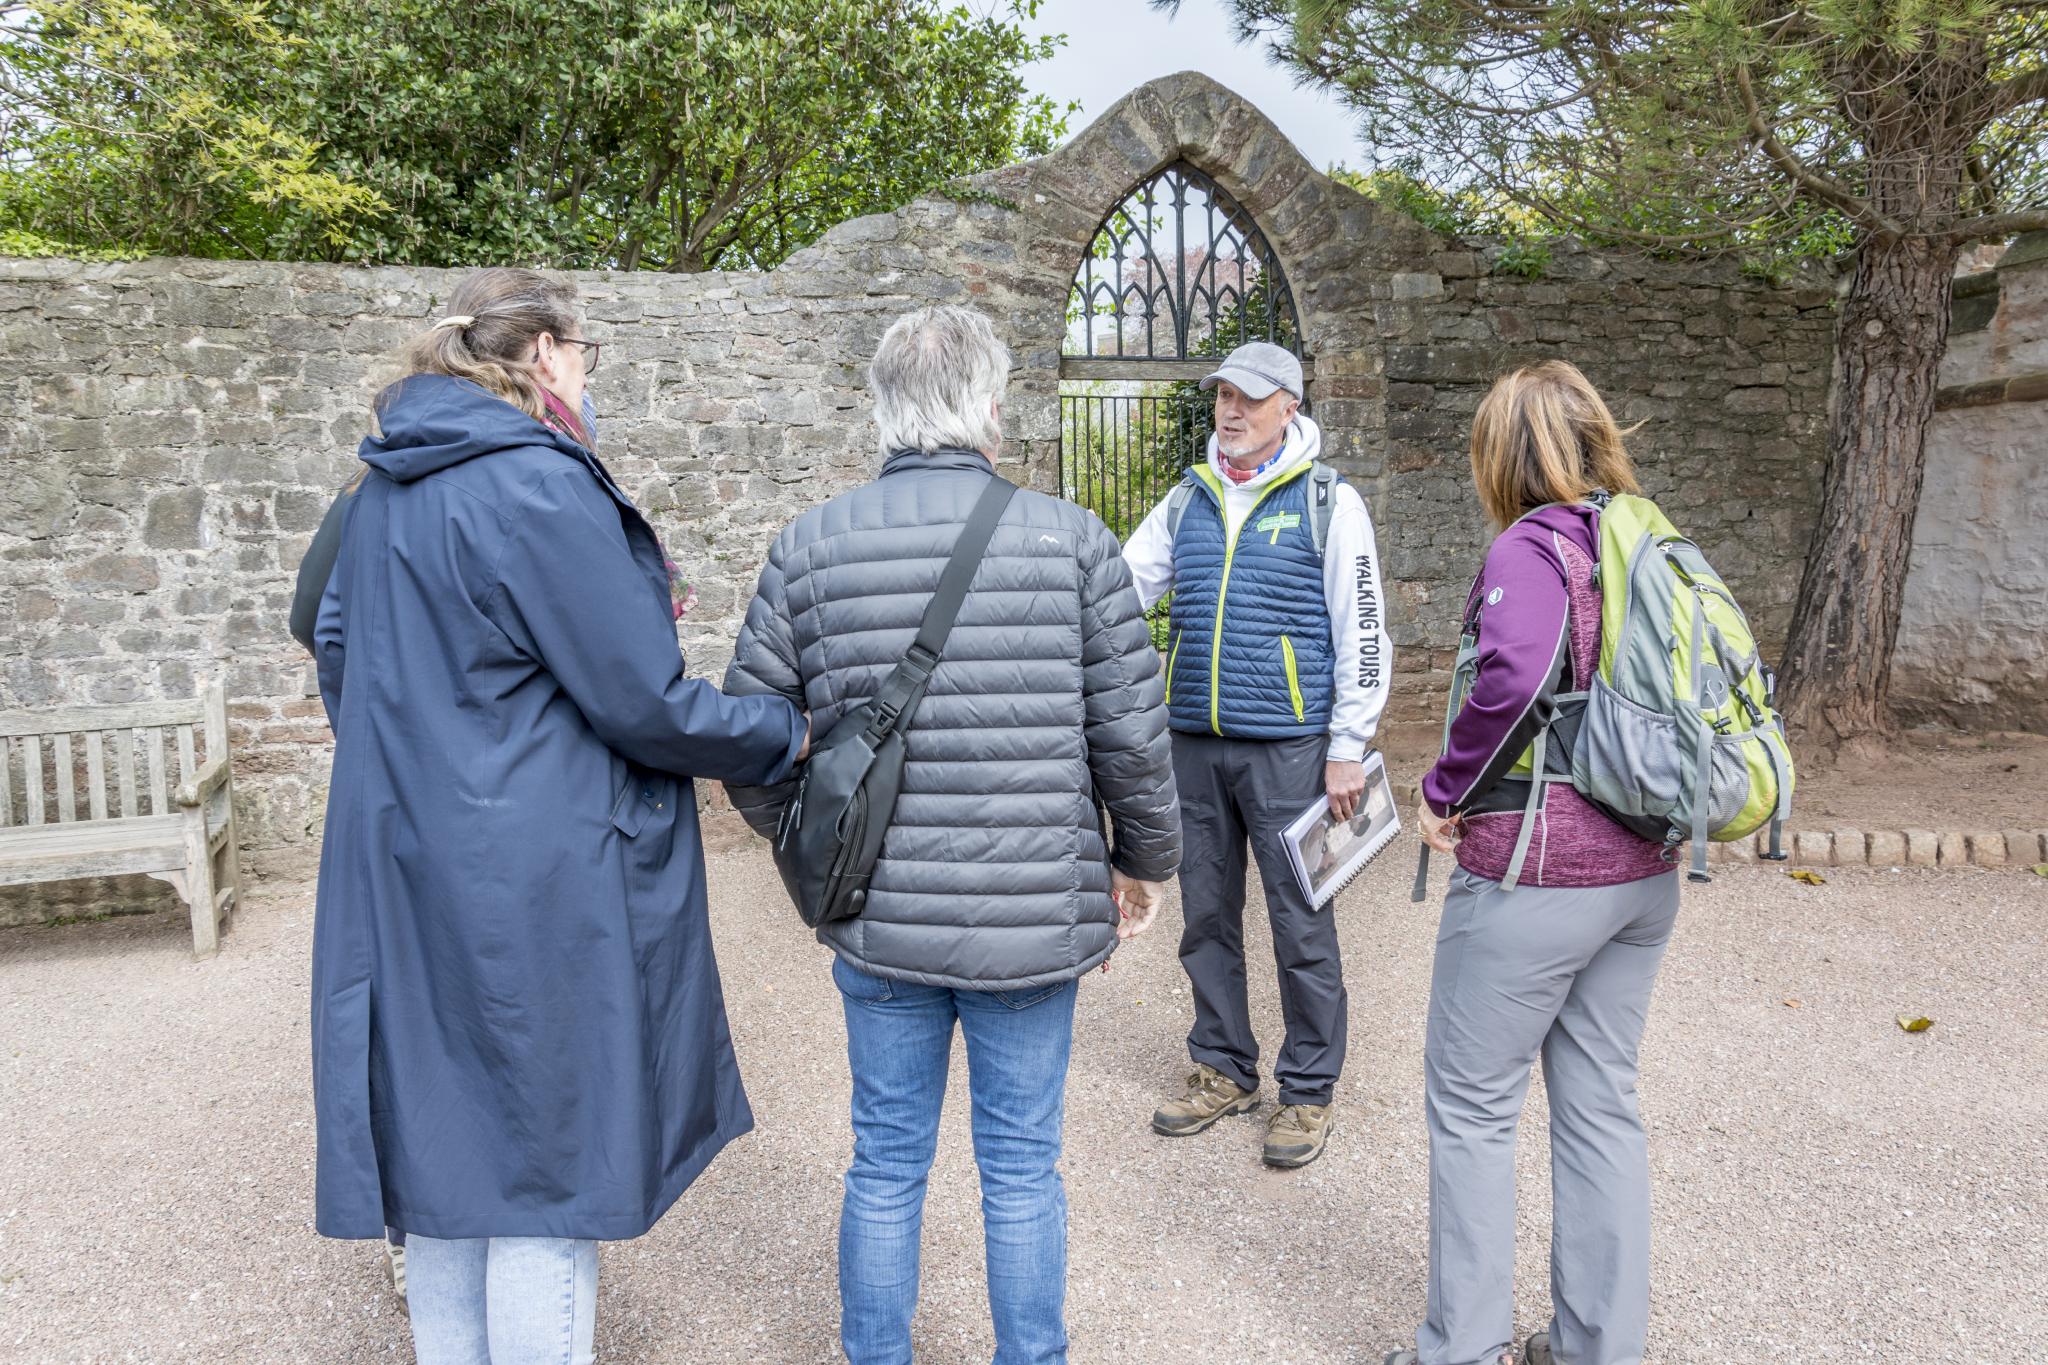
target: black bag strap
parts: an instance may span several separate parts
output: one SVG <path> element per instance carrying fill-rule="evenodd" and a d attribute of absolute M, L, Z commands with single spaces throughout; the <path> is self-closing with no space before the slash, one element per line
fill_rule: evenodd
<path fill-rule="evenodd" d="M 877 742 L 895 730 L 907 727 L 929 683 L 958 614 L 996 528 L 1017 488 L 1006 480 L 993 474 L 967 519 L 927 609 L 917 635 L 904 660 L 898 664 L 875 697 L 867 730 L 871 742 Z"/>

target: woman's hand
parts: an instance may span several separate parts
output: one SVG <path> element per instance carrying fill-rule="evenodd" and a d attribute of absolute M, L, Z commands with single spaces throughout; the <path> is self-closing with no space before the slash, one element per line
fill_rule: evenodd
<path fill-rule="evenodd" d="M 1434 851 L 1448 854 L 1453 852 L 1460 833 L 1460 822 L 1454 817 L 1441 816 L 1432 811 L 1425 798 L 1418 797 L 1417 825 L 1425 844 Z"/>
<path fill-rule="evenodd" d="M 812 717 L 807 713 L 805 714 L 806 730 L 796 761 L 800 763 L 807 760 L 811 749 L 812 737 Z"/>

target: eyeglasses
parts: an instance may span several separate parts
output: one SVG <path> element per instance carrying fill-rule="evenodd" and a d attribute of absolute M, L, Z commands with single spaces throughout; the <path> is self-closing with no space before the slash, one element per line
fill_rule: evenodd
<path fill-rule="evenodd" d="M 601 342 L 570 338 L 561 338 L 562 344 L 585 348 L 584 369 L 586 375 L 595 373 L 599 366 L 603 343 Z"/>

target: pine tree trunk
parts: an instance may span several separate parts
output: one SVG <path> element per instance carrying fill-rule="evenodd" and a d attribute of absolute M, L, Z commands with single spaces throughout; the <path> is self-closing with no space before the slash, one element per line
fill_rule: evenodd
<path fill-rule="evenodd" d="M 1889 688 L 1915 520 L 1925 469 L 1925 438 L 1949 327 L 1951 281 L 1958 248 L 1946 238 L 1877 238 L 1864 243 L 1838 319 L 1829 402 L 1829 455 L 1818 522 L 1807 558 L 1783 664 L 1781 698 L 1789 718 L 1805 737 L 1831 751 L 1847 740 L 1890 732 Z"/>

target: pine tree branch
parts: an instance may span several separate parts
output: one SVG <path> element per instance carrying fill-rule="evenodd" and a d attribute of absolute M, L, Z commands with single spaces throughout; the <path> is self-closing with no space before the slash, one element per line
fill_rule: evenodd
<path fill-rule="evenodd" d="M 1820 201 L 1850 217 L 1853 221 L 1891 236 L 1905 236 L 1905 229 L 1843 183 L 1810 168 L 1778 140 L 1774 127 L 1765 116 L 1756 97 L 1746 63 L 1735 67 L 1736 80 L 1747 112 L 1749 129 L 1766 155 L 1792 181 Z"/>
<path fill-rule="evenodd" d="M 2048 208 L 2038 208 L 1962 219 L 1955 224 L 1952 235 L 1959 242 L 1986 240 L 2001 240 L 2027 232 L 2048 230 Z"/>
<path fill-rule="evenodd" d="M 2025 73 L 1993 84 L 1988 92 L 1988 105 L 1993 119 L 2024 105 L 2048 101 L 2048 64 Z"/>

